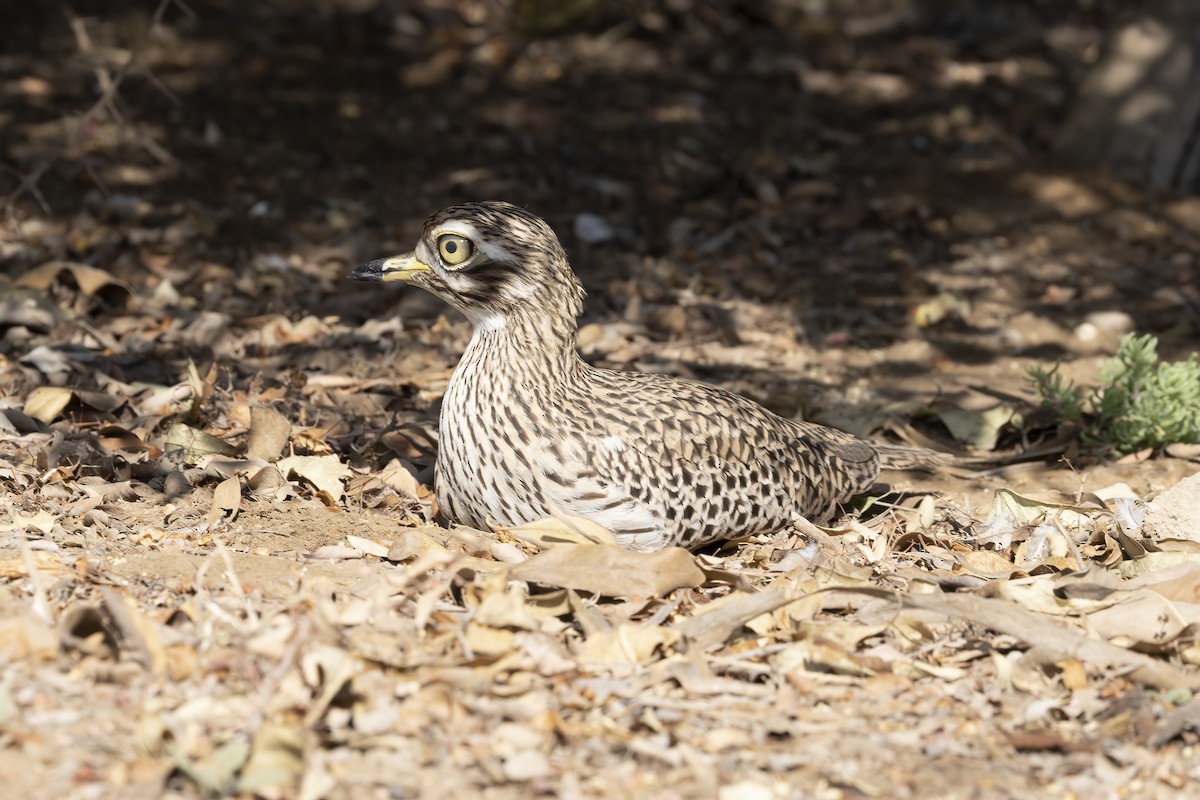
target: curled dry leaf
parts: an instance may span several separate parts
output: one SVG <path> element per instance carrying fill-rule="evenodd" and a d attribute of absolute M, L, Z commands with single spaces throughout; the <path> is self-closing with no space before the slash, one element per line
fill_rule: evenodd
<path fill-rule="evenodd" d="M 1002 430 L 1007 426 L 1021 426 L 1021 418 L 1015 407 L 1007 404 L 1000 404 L 989 408 L 979 410 L 954 408 L 943 408 L 938 411 L 938 416 L 957 441 L 964 442 L 979 450 L 988 451 L 994 450 Z"/>
<path fill-rule="evenodd" d="M 109 287 L 118 289 L 127 297 L 132 293 L 128 287 L 105 270 L 85 264 L 65 261 L 52 261 L 40 265 L 26 272 L 17 279 L 16 285 L 46 292 L 64 273 L 68 274 L 84 295 L 92 296 Z"/>
<path fill-rule="evenodd" d="M 113 628 L 117 631 L 121 649 L 127 651 L 141 664 L 155 674 L 165 674 L 168 662 L 167 656 L 156 626 L 142 611 L 133 599 L 113 589 L 106 587 L 102 591 L 103 599 L 103 609 L 107 614 Z"/>
<path fill-rule="evenodd" d="M 16 285 L 45 291 L 51 287 L 62 272 L 67 272 L 74 278 L 76 283 L 85 294 L 92 294 L 103 286 L 116 281 L 106 271 L 87 265 L 62 261 L 51 261 L 29 270 L 17 279 Z"/>
<path fill-rule="evenodd" d="M 207 520 L 207 525 L 210 529 L 227 516 L 231 523 L 236 517 L 241 501 L 241 488 L 240 479 L 235 475 L 222 481 L 214 490 L 213 499 Z"/>
<path fill-rule="evenodd" d="M 246 324 L 259 329 L 267 346 L 276 346 L 280 344 L 293 344 L 307 342 L 317 337 L 327 335 L 330 331 L 329 326 L 321 320 L 311 315 L 295 322 L 282 315 L 273 315 L 266 317 L 246 320 Z"/>
<path fill-rule="evenodd" d="M 289 456 L 278 461 L 276 466 L 281 473 L 289 478 L 299 478 L 314 486 L 318 491 L 327 493 L 335 502 L 342 498 L 344 491 L 343 481 L 350 477 L 351 471 L 336 455 L 326 456 Z"/>
<path fill-rule="evenodd" d="M 111 453 L 133 453 L 148 452 L 153 455 L 157 453 L 158 448 L 145 442 L 135 433 L 123 427 L 116 425 L 106 425 L 97 432 L 95 442 L 105 451 Z"/>
<path fill-rule="evenodd" d="M 295 451 L 308 455 L 321 456 L 332 455 L 334 451 L 325 440 L 326 431 L 322 429 L 304 428 L 294 431 L 291 437 Z"/>
<path fill-rule="evenodd" d="M 504 628 L 496 628 L 473 621 L 465 627 L 464 644 L 469 653 L 470 657 L 492 660 L 503 657 L 513 651 L 516 643 L 515 633 L 511 630 Z"/>
<path fill-rule="evenodd" d="M 139 395 L 135 405 L 141 414 L 166 416 L 185 412 L 190 408 L 193 394 L 193 387 L 189 382 L 185 381 L 171 386 L 154 386 L 145 388 Z"/>
<path fill-rule="evenodd" d="M 356 657 L 338 647 L 324 645 L 309 649 L 301 663 L 301 672 L 307 684 L 314 689 L 319 689 L 319 696 L 314 700 L 305 717 L 305 727 L 312 726 L 324 715 L 330 704 L 343 689 L 362 669 L 362 665 Z"/>
<path fill-rule="evenodd" d="M 247 486 L 257 499 L 274 500 L 283 500 L 290 492 L 290 487 L 287 480 L 275 465 L 268 465 L 254 473 L 247 479 Z"/>
<path fill-rule="evenodd" d="M 1091 529 L 1094 515 L 1100 513 L 1107 513 L 1105 508 L 1088 508 L 1068 503 L 1039 500 L 1024 496 L 1011 490 L 1002 488 L 995 492 L 990 518 L 1006 517 L 1021 525 L 1036 524 L 1048 519 L 1054 519 L 1068 529 Z"/>
<path fill-rule="evenodd" d="M 185 463 L 192 466 L 199 464 L 206 457 L 211 455 L 232 456 L 237 455 L 237 449 L 223 440 L 190 427 L 182 423 L 172 423 L 168 429 L 164 448 L 166 452 L 182 451 Z"/>
<path fill-rule="evenodd" d="M 413 473 L 408 469 L 397 459 L 393 459 L 380 471 L 379 476 L 385 485 L 402 494 L 415 499 L 419 496 L 420 485 Z"/>

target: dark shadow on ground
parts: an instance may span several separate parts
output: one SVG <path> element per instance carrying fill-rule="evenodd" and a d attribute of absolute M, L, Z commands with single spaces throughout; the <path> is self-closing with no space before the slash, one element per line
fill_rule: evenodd
<path fill-rule="evenodd" d="M 1087 351 L 1066 340 L 1095 312 L 1119 311 L 1181 352 L 1196 344 L 1198 214 L 1188 201 L 1151 198 L 1105 179 L 1061 173 L 1047 149 L 1085 52 L 1099 41 L 1103 13 L 1067 2 L 939 5 L 835 3 L 823 18 L 780 4 L 744 2 L 637 3 L 610 19 L 533 38 L 506 3 L 276 2 L 247 4 L 204 2 L 165 7 L 162 25 L 148 37 L 151 9 L 144 3 L 75 3 L 72 16 L 36 3 L 10 10 L 0 62 L 5 136 L 0 194 L 15 192 L 2 264 L 10 278 L 53 258 L 92 263 L 136 287 L 154 287 L 166 274 L 186 299 L 175 311 L 186 318 L 217 310 L 235 321 L 265 315 L 339 315 L 356 322 L 384 315 L 401 300 L 394 293 L 363 293 L 341 280 L 355 261 L 411 246 L 425 215 L 454 201 L 506 198 L 545 216 L 560 233 L 591 294 L 590 319 L 613 319 L 639 294 L 650 307 L 677 304 L 683 291 L 718 321 L 732 302 L 780 308 L 792 317 L 799 341 L 813 347 L 881 348 L 906 339 L 923 339 L 943 359 L 981 365 L 1016 356 L 1060 358 Z M 941 293 L 962 297 L 972 310 L 956 321 L 914 326 L 913 310 Z M 580 214 L 596 214 L 611 228 L 611 240 L 591 245 L 575 235 Z M 102 72 L 121 88 L 88 116 Z M 122 69 L 129 48 L 138 55 L 133 68 Z"/>

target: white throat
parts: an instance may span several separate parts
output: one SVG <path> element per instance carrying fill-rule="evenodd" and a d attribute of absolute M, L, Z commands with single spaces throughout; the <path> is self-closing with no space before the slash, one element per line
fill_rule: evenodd
<path fill-rule="evenodd" d="M 507 325 L 507 317 L 502 314 L 489 311 L 471 315 L 471 322 L 476 331 L 483 333 L 495 332 L 504 329 Z"/>

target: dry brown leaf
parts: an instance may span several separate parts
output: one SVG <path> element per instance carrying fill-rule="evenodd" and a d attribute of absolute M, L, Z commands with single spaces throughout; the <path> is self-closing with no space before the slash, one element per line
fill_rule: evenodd
<path fill-rule="evenodd" d="M 387 560 L 398 563 L 410 561 L 418 557 L 433 554 L 444 555 L 448 560 L 451 556 L 450 551 L 437 541 L 426 531 L 418 529 L 400 530 L 392 543 L 386 556 Z"/>
<path fill-rule="evenodd" d="M 1164 550 L 1156 552 L 1146 552 L 1144 556 L 1140 558 L 1123 561 L 1118 569 L 1119 574 L 1124 577 L 1132 579 L 1183 564 L 1200 564 L 1200 552 L 1184 549 L 1177 550 Z"/>
<path fill-rule="evenodd" d="M 291 431 L 290 422 L 276 410 L 265 406 L 253 406 L 250 411 L 250 425 L 246 453 L 248 458 L 255 458 L 271 461 L 277 459 L 288 441 Z"/>
<path fill-rule="evenodd" d="M 649 626 L 630 623 L 623 623 L 609 630 L 592 634 L 588 636 L 578 654 L 580 663 L 590 667 L 634 667 L 649 659 L 655 652 L 670 646 L 680 639 L 680 634 L 676 631 L 658 626 Z"/>
<path fill-rule="evenodd" d="M 1190 560 L 1142 574 L 1136 578 L 1127 581 L 1125 585 L 1131 588 L 1145 588 L 1150 589 L 1167 599 L 1192 604 L 1200 604 L 1200 562 Z"/>
<path fill-rule="evenodd" d="M 478 658 L 493 659 L 501 657 L 513 651 L 516 641 L 514 632 L 506 628 L 496 628 L 478 623 L 473 621 L 467 624 L 465 631 L 465 644 L 473 657 Z"/>
<path fill-rule="evenodd" d="M 201 409 L 209 405 L 218 379 L 218 368 L 215 360 L 210 364 L 209 369 L 205 376 L 201 378 L 194 362 L 189 360 L 187 372 L 187 381 L 192 390 L 191 405 L 188 415 L 190 419 L 198 419 Z"/>
<path fill-rule="evenodd" d="M 23 409 L 24 414 L 43 423 L 48 424 L 58 417 L 75 397 L 74 391 L 62 387 L 44 386 L 33 389 L 26 398 Z"/>
<path fill-rule="evenodd" d="M 898 675 L 914 678 L 933 677 L 947 681 L 955 681 L 960 680 L 968 674 L 966 670 L 953 666 L 933 664 L 926 661 L 903 659 L 895 662 L 892 666 L 893 672 Z"/>
<path fill-rule="evenodd" d="M 55 658 L 59 649 L 59 639 L 57 631 L 43 619 L 30 612 L 24 612 L 9 616 L 0 616 L 0 664 L 6 664 L 26 659 L 32 659 L 38 661 L 49 661 Z M 0 565 L 0 577 L 17 577 L 4 574 Z"/>
<path fill-rule="evenodd" d="M 247 480 L 247 486 L 257 499 L 277 500 L 283 500 L 291 491 L 289 483 L 277 467 L 271 465 L 254 472 Z"/>
<path fill-rule="evenodd" d="M 327 645 L 319 645 L 308 650 L 301 661 L 301 672 L 307 684 L 314 689 L 319 689 L 319 695 L 312 703 L 305 716 L 304 727 L 311 727 L 324 715 L 329 706 L 346 685 L 361 671 L 362 665 L 358 658 L 338 647 Z"/>
<path fill-rule="evenodd" d="M 291 438 L 295 451 L 308 455 L 321 456 L 331 455 L 335 452 L 325 440 L 327 430 L 315 428 L 303 428 L 293 431 Z"/>
<path fill-rule="evenodd" d="M 73 574 L 74 570 L 64 564 L 60 555 L 44 551 L 37 550 L 30 553 L 33 570 L 46 575 L 62 575 Z M 28 577 L 30 573 L 30 563 L 23 557 L 0 559 L 0 578 L 7 579 L 14 579 Z"/>
<path fill-rule="evenodd" d="M 144 442 L 138 435 L 127 429 L 117 425 L 106 425 L 97 432 L 95 441 L 101 448 L 110 453 L 120 452 L 127 453 L 149 452 L 153 454 L 157 453 L 157 448 Z"/>
<path fill-rule="evenodd" d="M 121 288 L 126 294 L 132 293 L 128 287 L 105 270 L 85 264 L 65 261 L 51 261 L 29 270 L 23 274 L 15 281 L 16 285 L 47 291 L 63 272 L 68 272 L 83 294 L 91 296 L 109 286 Z"/>
<path fill-rule="evenodd" d="M 284 315 L 269 315 L 271 316 L 248 319 L 246 323 L 261 330 L 264 340 L 271 346 L 301 343 L 309 341 L 316 337 L 327 335 L 330 331 L 329 326 L 322 320 L 310 315 L 303 318 L 297 322 L 293 322 Z"/>
<path fill-rule="evenodd" d="M 0 532 L 7 532 L 16 531 L 25 532 L 33 529 L 44 535 L 50 534 L 56 522 L 55 516 L 45 509 L 43 509 L 35 513 L 27 516 L 18 512 L 12 521 L 0 525 Z"/>
<path fill-rule="evenodd" d="M 154 673 L 160 675 L 165 673 L 167 666 L 167 657 L 155 624 L 145 616 L 135 600 L 108 587 L 103 587 L 101 592 L 104 599 L 103 609 L 109 617 L 113 626 L 119 633 L 121 649 L 130 654 L 145 667 Z"/>
<path fill-rule="evenodd" d="M 503 530 L 542 549 L 564 544 L 581 544 L 616 545 L 616 538 L 611 532 L 589 519 L 561 512 L 557 512 L 554 516 L 549 517 L 517 527 Z"/>
<path fill-rule="evenodd" d="M 494 591 L 487 594 L 477 608 L 474 619 L 479 624 L 495 628 L 517 629 L 533 631 L 538 629 L 540 625 L 538 618 L 527 604 L 527 598 L 514 586 L 505 591 Z"/>
<path fill-rule="evenodd" d="M 276 465 L 280 472 L 289 478 L 300 478 L 312 485 L 320 492 L 325 492 L 335 501 L 340 501 L 344 492 L 343 481 L 350 476 L 351 471 L 336 455 L 326 456 L 289 456 L 278 461 Z"/>
<path fill-rule="evenodd" d="M 380 471 L 378 476 L 384 484 L 402 495 L 417 499 L 420 488 L 420 484 L 412 473 L 397 459 L 393 459 Z"/>
<path fill-rule="evenodd" d="M 1061 671 L 1061 676 L 1064 686 L 1071 691 L 1076 691 L 1087 689 L 1090 685 L 1086 669 L 1078 659 L 1070 658 L 1057 661 L 1056 665 Z"/>
<path fill-rule="evenodd" d="M 1011 561 L 998 553 L 990 550 L 972 550 L 953 553 L 954 559 L 965 568 L 969 574 L 990 578 L 999 577 L 1007 577 L 1017 569 Z"/>
<path fill-rule="evenodd" d="M 254 733 L 249 758 L 238 777 L 236 792 L 260 795 L 267 794 L 262 790 L 293 785 L 304 771 L 305 731 L 298 726 L 267 722 Z"/>
<path fill-rule="evenodd" d="M 168 416 L 186 411 L 191 405 L 193 387 L 186 381 L 170 386 L 163 386 L 151 387 L 145 390 L 136 402 L 136 407 L 141 414 L 148 415 Z"/>
<path fill-rule="evenodd" d="M 668 548 L 654 552 L 628 551 L 616 545 L 579 544 L 571 546 L 552 547 L 510 568 L 509 575 L 514 579 L 611 597 L 654 596 L 664 595 L 678 588 L 700 586 L 705 580 L 704 572 L 690 553 L 682 548 Z"/>
<path fill-rule="evenodd" d="M 223 440 L 180 423 L 172 423 L 166 433 L 165 452 L 179 450 L 184 451 L 185 462 L 191 465 L 199 464 L 206 456 L 218 455 L 231 457 L 237 455 L 237 449 Z"/>
<path fill-rule="evenodd" d="M 1080 591 L 1077 586 L 1070 591 L 1060 592 L 1057 576 L 1049 573 L 1035 576 L 988 584 L 996 595 L 1030 611 L 1051 616 L 1075 616 L 1091 612 L 1108 606 L 1119 601 L 1120 594 L 1105 591 L 1095 592 Z"/>
<path fill-rule="evenodd" d="M 1175 604 L 1153 591 L 1146 589 L 1140 589 L 1135 591 L 1114 593 L 1117 600 L 1109 606 L 1088 614 L 1087 619 L 1101 637 L 1112 640 L 1119 644 L 1161 647 L 1174 641 L 1190 625 L 1200 622 L 1200 607 L 1192 604 Z"/>
<path fill-rule="evenodd" d="M 777 631 L 787 632 L 795 630 L 800 623 L 811 621 L 822 608 L 822 596 L 815 592 L 803 596 L 767 614 L 762 614 L 747 621 L 746 626 L 761 636 Z"/>
<path fill-rule="evenodd" d="M 1031 525 L 1047 520 L 1056 520 L 1069 530 L 1084 528 L 1090 529 L 1093 515 L 1100 512 L 1106 513 L 1106 508 L 1091 509 L 1068 503 L 1039 500 L 1021 495 L 1011 490 L 1002 488 L 995 492 L 990 518 L 1006 516 L 1019 525 Z"/>
<path fill-rule="evenodd" d="M 207 520 L 207 526 L 211 528 L 228 515 L 228 521 L 232 522 L 236 517 L 241 503 L 241 488 L 240 479 L 235 475 L 224 480 L 216 487 Z"/>

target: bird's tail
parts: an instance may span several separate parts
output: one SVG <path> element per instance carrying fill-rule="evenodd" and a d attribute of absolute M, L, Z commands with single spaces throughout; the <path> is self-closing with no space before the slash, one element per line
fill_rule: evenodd
<path fill-rule="evenodd" d="M 956 460 L 952 455 L 924 448 L 878 443 L 873 443 L 879 455 L 881 469 L 904 470 L 918 470 L 930 472 L 955 465 Z"/>

